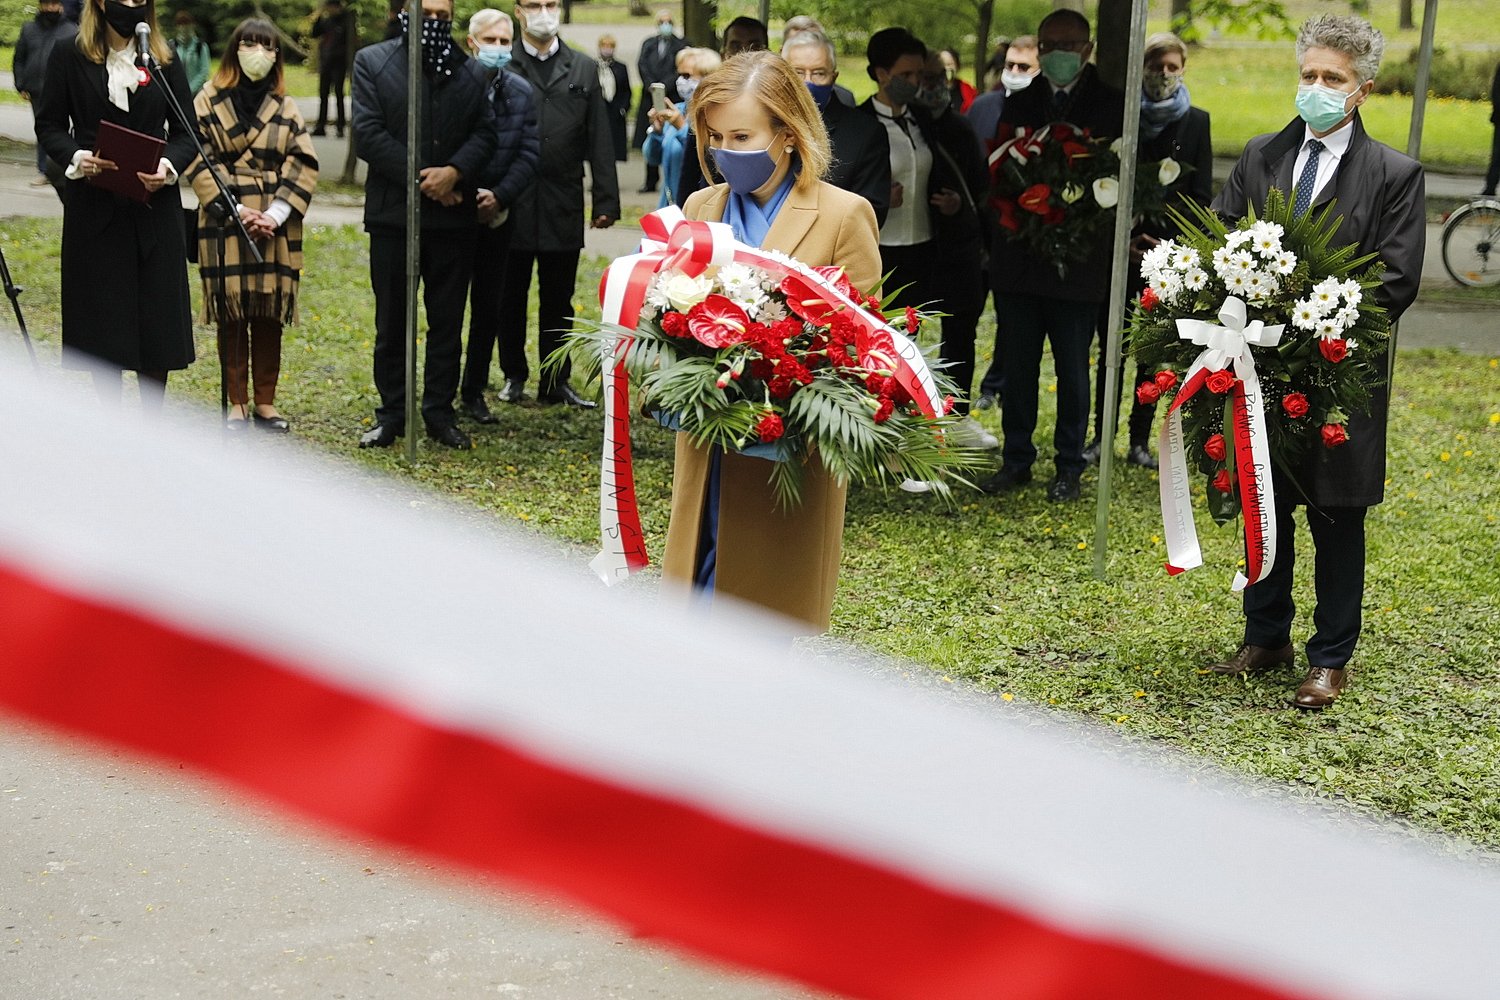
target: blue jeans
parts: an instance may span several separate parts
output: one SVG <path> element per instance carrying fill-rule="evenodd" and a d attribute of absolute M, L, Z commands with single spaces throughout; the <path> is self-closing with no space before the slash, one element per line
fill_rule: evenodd
<path fill-rule="evenodd" d="M 1089 354 L 1099 304 L 1023 294 L 997 293 L 996 299 L 1001 367 L 1005 386 L 1002 402 L 1003 464 L 1006 469 L 1029 470 L 1038 455 L 1033 439 L 1038 419 L 1038 381 L 1044 344 L 1051 343 L 1057 386 L 1057 416 L 1053 439 L 1057 475 L 1077 478 L 1086 466 L 1082 455 L 1090 412 Z"/>

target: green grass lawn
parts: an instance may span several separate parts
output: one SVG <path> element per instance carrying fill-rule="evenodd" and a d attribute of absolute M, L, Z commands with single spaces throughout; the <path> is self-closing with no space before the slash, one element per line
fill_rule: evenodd
<path fill-rule="evenodd" d="M 1500 848 L 1500 410 L 1500 360 L 1442 352 L 1404 352 L 1398 365 L 1391 431 L 1388 501 L 1371 512 L 1366 624 L 1350 691 L 1326 713 L 1305 715 L 1286 706 L 1294 674 L 1247 680 L 1203 674 L 1202 663 L 1233 648 L 1240 635 L 1238 603 L 1227 587 L 1241 547 L 1233 529 L 1203 528 L 1206 568 L 1174 578 L 1166 577 L 1154 475 L 1130 466 L 1117 470 L 1107 581 L 1092 578 L 1095 475 L 1085 476 L 1085 504 L 1047 504 L 1039 487 L 1003 499 L 970 494 L 952 511 L 927 498 L 861 489 L 851 493 L 834 635 L 1024 701 L 1177 749 L 1198 759 Z M 372 325 L 365 237 L 348 227 L 309 233 L 301 326 L 288 331 L 280 404 L 295 426 L 291 442 L 264 441 L 262 447 L 308 445 L 334 458 L 420 483 L 507 522 L 523 524 L 582 560 L 595 545 L 599 417 L 562 408 L 499 406 L 501 425 L 475 430 L 476 450 L 459 454 L 422 443 L 414 466 L 400 451 L 360 452 L 353 447 L 376 402 L 369 374 Z M 55 221 L 0 220 L 0 231 L 43 357 L 55 363 L 58 323 Z M 654 553 L 662 551 L 670 483 L 671 440 L 665 432 L 640 427 L 637 471 L 644 526 Z M 211 334 L 199 331 L 199 363 L 171 381 L 176 406 L 202 405 L 201 419 L 212 422 L 218 393 Z M 576 297 L 582 311 L 592 310 L 602 260 L 584 266 Z M 1309 631 L 1311 592 L 1299 586 L 1299 642 Z M 1042 428 L 1051 427 L 1051 393 L 1043 392 Z M 979 343 L 986 361 L 994 327 L 986 324 Z"/>

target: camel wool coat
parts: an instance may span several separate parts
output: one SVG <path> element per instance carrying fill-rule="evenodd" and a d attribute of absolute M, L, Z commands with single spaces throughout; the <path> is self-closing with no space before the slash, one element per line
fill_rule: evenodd
<path fill-rule="evenodd" d="M 806 471 L 800 507 L 782 511 L 770 486 L 768 460 L 727 453 L 722 457 L 715 591 L 760 606 L 791 619 L 795 632 L 811 634 L 827 630 L 839 569 L 847 488 L 830 478 L 820 464 Z M 881 278 L 877 226 L 873 209 L 864 198 L 820 181 L 808 188 L 793 187 L 771 227 L 761 247 L 782 252 L 809 266 L 841 265 L 856 288 L 870 290 Z M 695 446 L 686 434 L 677 434 L 671 512 L 662 570 L 668 587 L 690 589 L 698 553 L 710 467 L 710 449 Z M 728 199 L 728 186 L 722 184 L 695 192 L 683 207 L 687 219 L 721 221 Z"/>

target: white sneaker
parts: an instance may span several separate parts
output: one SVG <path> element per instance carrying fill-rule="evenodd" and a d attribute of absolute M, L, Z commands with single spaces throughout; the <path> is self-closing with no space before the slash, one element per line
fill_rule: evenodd
<path fill-rule="evenodd" d="M 1000 445 L 999 439 L 971 417 L 966 417 L 952 428 L 951 433 L 953 442 L 956 446 L 988 450 L 997 449 Z"/>

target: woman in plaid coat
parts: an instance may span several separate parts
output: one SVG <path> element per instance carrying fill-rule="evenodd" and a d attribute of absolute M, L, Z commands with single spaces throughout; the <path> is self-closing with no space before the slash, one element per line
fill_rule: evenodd
<path fill-rule="evenodd" d="M 230 37 L 219 70 L 194 101 L 197 126 L 206 151 L 240 205 L 239 213 L 265 261 L 257 265 L 247 252 L 236 226 L 222 232 L 222 255 L 219 223 L 226 209 L 204 161 L 196 160 L 185 173 L 200 201 L 199 252 L 205 322 L 217 323 L 219 351 L 229 403 L 229 428 L 240 431 L 250 426 L 281 434 L 290 428 L 275 406 L 283 326 L 297 321 L 297 297 L 302 261 L 302 221 L 317 183 L 318 161 L 304 121 L 294 100 L 286 96 L 274 25 L 253 18 L 242 22 Z M 250 408 L 248 385 L 253 366 L 255 408 Z"/>

